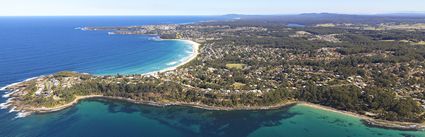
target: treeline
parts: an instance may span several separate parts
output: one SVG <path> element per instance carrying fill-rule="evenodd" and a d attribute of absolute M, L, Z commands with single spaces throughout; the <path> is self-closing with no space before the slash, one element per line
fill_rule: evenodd
<path fill-rule="evenodd" d="M 265 93 L 260 96 L 254 93 L 235 93 L 225 94 L 214 92 L 204 92 L 194 89 L 184 88 L 179 84 L 172 82 L 161 82 L 156 79 L 145 79 L 143 83 L 132 84 L 118 83 L 107 83 L 96 80 L 87 81 L 64 90 L 60 90 L 54 93 L 59 97 L 62 98 L 61 102 L 56 102 L 51 98 L 35 98 L 31 101 L 41 106 L 53 106 L 56 104 L 72 101 L 76 95 L 86 95 L 101 94 L 107 96 L 127 98 L 137 100 L 162 102 L 165 100 L 171 101 L 192 102 L 199 102 L 203 104 L 212 106 L 235 107 L 258 106 L 267 106 L 276 104 L 285 101 L 294 99 L 329 106 L 341 110 L 352 111 L 360 113 L 370 112 L 375 113 L 377 118 L 401 121 L 420 122 L 425 120 L 423 116 L 419 115 L 424 112 L 419 104 L 411 98 L 401 98 L 396 96 L 395 92 L 387 89 L 379 88 L 371 88 L 361 89 L 355 86 L 318 86 L 311 81 L 298 90 L 289 90 L 283 86 Z"/>
<path fill-rule="evenodd" d="M 332 107 L 341 110 L 352 111 L 360 113 L 371 112 L 375 114 L 377 118 L 396 121 L 400 121 L 421 122 L 425 119 L 425 117 L 420 115 L 424 112 L 422 106 L 415 101 L 411 97 L 404 98 L 400 98 L 396 96 L 395 92 L 387 89 L 377 88 L 371 88 L 361 89 L 355 86 L 338 86 L 334 87 L 322 86 L 317 86 L 311 82 L 308 84 L 295 95 L 295 99 L 296 98 L 300 100 L 314 103 Z"/>
<path fill-rule="evenodd" d="M 101 94 L 107 96 L 129 98 L 134 100 L 164 102 L 176 101 L 201 103 L 205 105 L 231 107 L 264 106 L 274 105 L 289 100 L 298 100 L 310 102 L 348 111 L 352 111 L 360 113 L 371 112 L 378 118 L 390 120 L 420 122 L 424 120 L 423 109 L 418 102 L 409 97 L 398 96 L 394 90 L 397 86 L 410 88 L 411 84 L 424 83 L 423 79 L 404 79 L 409 69 L 419 66 L 425 66 L 423 62 L 425 57 L 425 46 L 413 45 L 398 40 L 424 40 L 423 33 L 419 32 L 379 31 L 353 30 L 348 29 L 303 27 L 287 29 L 286 24 L 279 23 L 272 21 L 251 23 L 253 22 L 234 21 L 236 22 L 212 22 L 207 24 L 228 25 L 232 28 L 239 27 L 265 27 L 269 31 L 246 31 L 224 36 L 219 40 L 208 41 L 214 49 L 222 46 L 233 45 L 223 51 L 229 53 L 220 58 L 206 61 L 193 61 L 184 67 L 193 67 L 189 73 L 192 78 L 176 82 L 149 77 L 145 77 L 135 80 L 129 80 L 122 76 L 116 76 L 110 79 L 95 78 L 80 76 L 84 81 L 69 88 L 55 91 L 54 95 L 61 99 L 57 100 L 52 97 L 35 97 L 30 94 L 26 95 L 24 100 L 29 104 L 34 104 L 38 106 L 52 106 L 72 101 L 76 95 L 86 95 Z M 340 34 L 336 37 L 343 42 L 334 43 L 299 37 L 289 37 L 297 31 L 305 31 L 315 35 Z M 336 52 L 330 52 L 340 54 L 345 57 L 325 61 L 321 60 L 317 50 L 324 47 L 336 48 Z M 348 77 L 361 76 L 368 86 L 362 89 L 351 84 L 344 84 Z M 245 92 L 236 92 L 232 87 L 235 83 L 249 85 L 249 89 L 241 86 L 239 90 L 249 90 L 258 89 L 263 93 Z M 242 63 L 248 66 L 243 69 L 226 69 L 226 63 Z M 330 85 L 314 83 L 329 78 L 336 82 L 345 81 L 340 83 L 331 83 Z M 74 73 L 59 73 L 54 77 L 75 77 Z M 239 48 L 245 46 L 255 47 L 243 53 Z M 263 49 L 282 49 L 269 53 L 261 53 Z M 411 97 L 423 99 L 425 95 L 420 92 Z M 209 68 L 225 70 L 220 72 L 210 72 Z M 162 38 L 172 38 L 177 35 L 172 34 L 163 36 Z M 419 78 L 424 77 L 424 73 L 411 75 Z M 291 55 L 298 55 L 296 59 L 288 60 Z M 319 70 L 325 70 L 325 73 L 315 73 Z M 312 72 L 316 74 L 308 74 L 304 71 Z M 206 33 L 214 30 L 205 29 Z M 220 74 L 219 78 L 213 77 Z"/>
<path fill-rule="evenodd" d="M 236 93 L 226 94 L 214 92 L 205 92 L 190 88 L 183 88 L 182 85 L 174 82 L 163 82 L 154 78 L 145 78 L 143 83 L 129 84 L 123 82 L 115 83 L 117 82 L 109 83 L 101 82 L 98 80 L 92 80 L 78 84 L 66 89 L 55 92 L 58 96 L 66 100 L 72 100 L 74 95 L 86 95 L 101 94 L 107 96 L 118 97 L 122 97 L 136 100 L 149 101 L 155 101 L 160 102 L 166 100 L 171 101 L 194 102 L 200 102 L 206 105 L 230 107 L 247 106 L 263 106 L 275 104 L 289 99 L 293 97 L 292 93 L 283 88 L 269 92 L 263 96 L 258 96 L 254 93 Z"/>
<path fill-rule="evenodd" d="M 232 21 L 220 22 L 208 22 L 208 24 L 216 25 L 219 24 L 230 24 L 235 26 L 237 25 L 241 26 L 252 25 L 259 25 L 268 26 L 272 25 L 285 24 L 293 24 L 312 25 L 326 23 L 342 23 L 365 24 L 376 25 L 387 22 L 398 23 L 424 23 L 423 16 L 407 15 L 355 15 L 343 14 L 321 13 L 306 13 L 308 14 L 290 15 L 241 15 L 235 16 L 242 19 Z"/>
<path fill-rule="evenodd" d="M 282 29 L 283 25 L 278 28 L 273 25 L 265 25 L 261 27 L 267 28 L 269 33 L 265 33 L 261 31 L 248 31 L 237 35 L 239 37 L 222 37 L 222 39 L 215 41 L 216 45 L 225 45 L 231 43 L 234 45 L 243 46 L 261 46 L 267 48 L 280 48 L 291 49 L 304 52 L 311 52 L 320 48 L 327 47 L 336 47 L 338 52 L 344 55 L 349 55 L 363 53 L 372 53 L 378 51 L 383 52 L 391 52 L 392 56 L 382 61 L 383 62 L 390 62 L 394 63 L 403 62 L 414 60 L 419 60 L 421 61 L 425 59 L 425 46 L 417 45 L 413 45 L 407 42 L 403 42 L 403 40 L 412 41 L 424 41 L 425 37 L 424 36 L 425 32 L 409 32 L 396 30 L 380 31 L 358 30 L 354 30 L 338 28 L 324 28 L 308 27 L 289 30 Z M 305 31 L 315 35 L 340 34 L 336 37 L 342 41 L 342 43 L 334 43 L 303 38 L 295 37 L 288 37 L 296 32 L 294 31 Z"/>

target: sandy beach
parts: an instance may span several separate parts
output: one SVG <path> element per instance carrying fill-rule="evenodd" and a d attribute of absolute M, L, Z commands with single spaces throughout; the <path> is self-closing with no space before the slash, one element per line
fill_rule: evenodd
<path fill-rule="evenodd" d="M 425 124 L 417 123 L 403 122 L 380 120 L 374 118 L 352 112 L 338 110 L 330 107 L 299 101 L 288 101 L 269 106 L 258 106 L 230 107 L 226 107 L 210 106 L 196 102 L 156 102 L 150 101 L 136 100 L 120 97 L 115 97 L 99 95 L 88 95 L 86 96 L 78 96 L 71 102 L 61 105 L 49 108 L 44 107 L 38 108 L 20 108 L 16 111 L 24 117 L 33 113 L 47 113 L 59 111 L 73 106 L 79 103 L 81 100 L 95 98 L 101 98 L 117 100 L 126 101 L 137 104 L 142 104 L 156 106 L 160 107 L 165 106 L 186 106 L 208 110 L 228 111 L 237 110 L 262 110 L 279 109 L 285 107 L 289 107 L 295 105 L 301 105 L 309 107 L 313 109 L 318 109 L 341 114 L 358 118 L 364 121 L 366 125 L 379 127 L 395 129 L 400 130 L 421 130 L 425 128 Z"/>
<path fill-rule="evenodd" d="M 59 111 L 70 107 L 76 104 L 81 100 L 92 98 L 99 97 L 103 97 L 103 95 L 89 95 L 87 96 L 76 96 L 76 97 L 73 101 L 66 104 L 50 108 L 43 107 L 39 108 L 28 108 L 29 111 L 32 111 L 38 113 L 43 113 Z"/>
<path fill-rule="evenodd" d="M 364 124 L 371 126 L 377 127 L 394 129 L 399 130 L 409 130 L 413 131 L 418 130 L 424 130 L 425 128 L 425 124 L 423 123 L 400 122 L 398 121 L 390 121 L 377 119 L 364 115 L 359 114 L 352 112 L 340 110 L 338 110 L 334 108 L 316 104 L 311 103 L 307 102 L 297 102 L 298 105 L 301 105 L 309 107 L 314 109 L 318 109 L 336 113 L 353 117 L 363 120 Z"/>
<path fill-rule="evenodd" d="M 76 105 L 80 101 L 85 99 L 96 98 L 101 98 L 121 100 L 130 102 L 138 104 L 144 104 L 156 106 L 170 106 L 174 105 L 187 106 L 203 109 L 210 110 L 223 110 L 227 111 L 234 110 L 257 110 L 278 109 L 284 107 L 295 105 L 301 105 L 313 108 L 314 109 L 319 109 L 323 110 L 337 113 L 354 117 L 367 121 L 369 125 L 385 127 L 397 129 L 411 129 L 413 124 L 418 127 L 423 127 L 423 124 L 404 122 L 397 122 L 381 120 L 378 120 L 368 116 L 359 114 L 352 112 L 338 110 L 330 107 L 304 102 L 294 100 L 280 103 L 270 106 L 247 106 L 225 107 L 210 106 L 195 102 L 159 102 L 145 101 L 135 100 L 119 97 L 115 97 L 99 95 L 89 95 L 85 96 L 78 96 L 71 102 L 61 105 L 49 108 L 45 107 L 37 108 L 32 107 L 30 108 L 18 108 L 17 112 L 21 112 L 23 117 L 32 113 L 46 113 L 59 111 Z M 192 61 L 198 56 L 199 52 L 200 44 L 190 40 L 172 39 L 174 40 L 181 41 L 186 43 L 192 47 L 192 51 L 190 56 L 186 57 L 183 61 L 176 65 L 159 71 L 148 73 L 142 75 L 156 75 L 156 74 L 174 70 Z M 1 103 L 2 108 L 5 108 L 9 106 L 10 101 L 7 103 Z M 19 83 L 16 83 L 6 86 L 1 89 L 2 90 L 6 89 L 6 88 L 17 84 Z M 35 78 L 31 78 L 24 81 L 33 80 Z M 8 97 L 8 95 L 3 97 Z M 12 92 L 8 94 L 12 94 Z"/>
<path fill-rule="evenodd" d="M 142 102 L 129 99 L 110 97 L 106 97 L 102 95 L 89 95 L 87 96 L 78 96 L 71 102 L 58 106 L 50 108 L 40 107 L 42 108 L 26 108 L 20 113 L 25 113 L 25 115 L 30 115 L 28 114 L 32 112 L 39 113 L 43 113 L 59 111 L 66 108 L 70 107 L 78 103 L 80 100 L 92 98 L 101 97 L 113 99 L 126 100 L 132 102 L 142 104 L 140 103 L 147 104 L 160 106 L 169 105 L 188 105 L 193 106 L 194 104 L 185 103 L 179 102 L 181 103 L 165 104 L 158 103 L 152 102 Z M 143 74 L 144 75 L 155 75 L 155 74 L 174 70 L 181 66 L 186 64 L 193 60 L 198 56 L 199 52 L 199 48 L 200 44 L 190 40 L 172 39 L 170 40 L 177 41 L 181 41 L 187 43 L 192 47 L 192 51 L 191 55 L 183 59 L 185 60 L 176 65 L 159 71 Z M 11 87 L 20 83 L 32 80 L 44 76 L 38 76 L 40 77 L 35 77 L 24 80 L 25 81 L 17 82 L 3 87 L 2 86 L 0 90 L 5 90 L 9 87 Z M 6 108 L 10 105 L 11 101 L 9 99 L 9 102 L 1 103 L 1 108 Z M 9 96 L 16 92 L 11 91 L 2 96 L 5 98 L 11 97 Z M 208 106 L 204 106 L 205 108 L 209 108 Z M 19 110 L 13 110 L 16 111 L 21 111 Z M 197 106 L 201 108 L 203 107 Z M 209 109 L 213 109 L 215 108 L 211 108 Z"/>
<path fill-rule="evenodd" d="M 192 46 L 192 52 L 190 56 L 185 58 L 186 59 L 182 62 L 174 66 L 170 67 L 167 68 L 159 71 L 156 71 L 148 73 L 142 74 L 145 75 L 154 75 L 158 73 L 161 73 L 169 71 L 175 70 L 180 67 L 190 62 L 196 58 L 198 56 L 199 52 L 199 48 L 201 44 L 198 43 L 190 40 L 174 39 L 164 39 L 166 40 L 181 41 L 187 43 L 191 46 Z M 162 40 L 164 40 L 163 38 Z"/>
<path fill-rule="evenodd" d="M 305 102 L 298 102 L 298 105 L 301 105 L 316 109 L 318 109 L 332 112 L 341 114 L 350 116 L 362 119 L 373 119 L 367 116 L 363 115 L 362 115 L 355 113 L 347 111 L 338 110 L 334 108 L 324 106 L 311 103 Z"/>

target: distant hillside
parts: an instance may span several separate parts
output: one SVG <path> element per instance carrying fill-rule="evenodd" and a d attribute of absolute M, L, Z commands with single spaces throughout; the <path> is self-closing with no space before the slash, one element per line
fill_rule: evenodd
<path fill-rule="evenodd" d="M 416 13 L 396 13 L 382 14 L 378 14 L 376 15 L 385 16 L 396 16 L 411 17 L 425 17 L 425 12 L 420 12 Z"/>
<path fill-rule="evenodd" d="M 232 14 L 226 15 L 226 17 L 239 18 L 245 21 L 267 23 L 272 23 L 272 24 L 276 23 L 283 24 L 281 23 L 292 24 L 290 23 L 296 24 L 300 24 L 307 25 L 325 23 L 354 23 L 373 24 L 377 24 L 389 22 L 400 23 L 425 23 L 425 14 L 417 13 L 411 13 L 413 14 L 405 13 L 384 14 L 370 15 L 355 15 L 345 14 L 323 13 L 303 13 L 305 14 L 291 15 L 246 15 Z"/>

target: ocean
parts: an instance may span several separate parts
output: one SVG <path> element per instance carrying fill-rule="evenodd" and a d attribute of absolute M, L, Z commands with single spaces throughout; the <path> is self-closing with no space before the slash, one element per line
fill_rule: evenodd
<path fill-rule="evenodd" d="M 140 136 L 145 137 L 207 137 L 211 136 L 234 137 L 372 137 L 378 136 L 387 137 L 425 137 L 425 131 L 402 131 L 368 127 L 362 124 L 360 119 L 332 112 L 310 108 L 306 106 L 298 105 L 292 107 L 273 110 L 249 111 L 213 111 L 181 106 L 155 107 L 144 105 L 139 105 L 121 101 L 100 99 L 83 100 L 75 106 L 58 112 L 43 114 L 36 114 L 22 118 L 16 118 L 16 114 L 5 109 L 0 110 L 0 137 L 14 136 L 31 137 L 74 137 L 78 136 L 99 137 L 134 137 Z M 202 17 L 180 16 L 166 16 L 94 17 L 0 17 L 0 87 L 33 77 L 50 74 L 60 71 L 72 71 L 83 72 L 97 75 L 140 74 L 157 71 L 178 65 L 191 54 L 192 48 L 188 43 L 180 41 L 158 40 L 155 36 L 132 35 L 109 35 L 104 31 L 83 31 L 75 28 L 87 26 L 123 26 L 157 24 L 189 23 L 210 20 L 224 19 L 220 17 L 208 16 Z M 0 98 L 0 102 L 5 102 L 7 98 Z M 0 95 L 7 91 L 1 91 Z"/>

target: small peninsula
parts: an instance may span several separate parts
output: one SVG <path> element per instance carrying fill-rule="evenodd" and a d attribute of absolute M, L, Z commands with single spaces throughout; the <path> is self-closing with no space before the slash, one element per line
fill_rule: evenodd
<path fill-rule="evenodd" d="M 122 27 L 84 27 L 80 29 L 87 31 L 106 30 L 112 35 L 156 35 L 164 39 L 180 39 L 189 41 L 193 47 L 193 54 L 183 63 L 175 67 L 162 71 L 148 74 L 130 75 L 96 76 L 89 74 L 65 71 L 32 79 L 6 87 L 11 93 L 7 95 L 10 100 L 0 106 L 27 114 L 57 111 L 72 106 L 82 99 L 93 98 L 106 98 L 126 100 L 131 102 L 161 106 L 172 105 L 185 105 L 213 110 L 241 110 L 274 109 L 289 105 L 298 104 L 342 113 L 361 118 L 366 125 L 404 130 L 422 130 L 425 126 L 425 48 L 422 44 L 425 40 L 423 28 L 414 28 L 416 21 L 406 20 L 405 25 L 411 26 L 401 28 L 390 19 L 383 19 L 360 21 L 354 19 L 340 20 L 301 20 L 303 26 L 290 27 L 291 21 L 269 17 L 248 17 L 244 19 L 225 21 L 216 21 L 188 24 L 154 25 Z M 258 18 L 265 21 L 260 23 Z"/>

